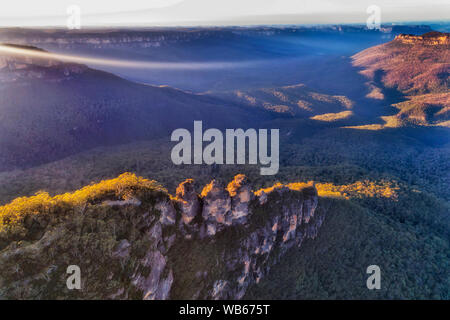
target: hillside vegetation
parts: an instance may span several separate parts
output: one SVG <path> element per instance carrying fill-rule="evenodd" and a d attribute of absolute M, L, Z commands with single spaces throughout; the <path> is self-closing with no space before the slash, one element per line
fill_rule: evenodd
<path fill-rule="evenodd" d="M 303 190 L 314 185 L 320 197 L 318 209 L 327 213 L 323 228 L 316 239 L 307 241 L 301 249 L 291 248 L 265 279 L 252 286 L 246 297 L 254 299 L 406 299 L 449 298 L 449 262 L 448 226 L 443 229 L 435 228 L 433 220 L 437 217 L 436 204 L 428 203 L 423 206 L 418 199 L 427 200 L 424 194 L 414 199 L 398 186 L 390 182 L 359 181 L 348 185 L 336 185 L 332 183 L 315 183 L 311 181 L 275 185 L 255 191 L 259 195 L 263 192 L 269 195 L 273 190 L 287 187 L 293 190 Z M 121 244 L 113 235 L 127 232 L 125 227 L 113 226 L 125 218 L 115 217 L 121 211 L 113 210 L 113 202 L 120 208 L 119 202 L 138 200 L 147 203 L 155 203 L 158 199 L 169 199 L 168 191 L 155 181 L 142 178 L 130 173 L 124 173 L 118 177 L 87 186 L 77 191 L 51 197 L 45 193 L 19 198 L 0 208 L 0 251 L 12 240 L 32 241 L 43 236 L 42 231 L 50 225 L 54 227 L 63 222 L 76 218 L 70 225 L 91 226 L 92 230 L 83 241 L 89 246 L 86 255 L 96 252 L 101 255 L 102 264 L 95 264 L 102 268 L 109 263 L 117 263 L 101 251 L 114 249 Z M 184 283 L 189 279 L 196 279 L 196 271 L 217 264 L 213 258 L 220 248 L 229 248 L 231 239 L 227 235 L 235 237 L 246 230 L 238 230 L 226 233 L 217 238 L 217 243 L 202 242 L 194 247 L 182 242 L 172 249 L 170 256 L 177 280 L 174 285 L 174 297 L 185 297 L 195 293 L 195 286 Z M 383 274 L 382 291 L 370 291 L 365 288 L 365 268 L 373 263 L 381 266 Z M 126 282 L 126 278 L 120 278 L 105 287 L 95 282 L 89 285 L 89 290 L 101 290 L 106 294 L 111 293 Z M 416 212 L 405 217 L 390 214 L 402 208 L 408 203 L 410 209 L 412 201 Z M 139 260 L 148 245 L 137 238 L 133 246 Z M 226 187 L 231 196 L 235 195 L 236 186 L 234 180 Z M 180 251 L 192 253 L 192 259 L 188 259 L 189 266 Z M 56 286 L 46 295 L 59 294 L 62 289 Z M 97 273 L 106 271 L 86 265 L 86 269 Z M 129 211 L 137 204 L 130 202 L 130 206 L 120 210 Z M 55 252 L 69 245 L 61 242 Z M 76 258 L 67 253 L 63 261 Z M 114 267 L 114 272 L 118 272 L 125 277 L 124 271 Z M 203 189 L 204 197 L 210 191 Z M 106 224 L 100 223 L 98 219 L 105 220 Z M 97 248 L 91 246 L 98 242 Z M 147 205 L 139 211 L 146 210 Z"/>
<path fill-rule="evenodd" d="M 0 154 L 0 171 L 33 166 L 60 159 L 67 156 L 96 147 L 121 144 L 142 140 L 148 140 L 170 135 L 172 131 L 178 128 L 192 128 L 194 120 L 202 120 L 205 126 L 218 128 L 235 127 L 258 127 L 257 123 L 269 117 L 264 111 L 249 111 L 234 104 L 224 104 L 207 97 L 189 93 L 169 87 L 162 87 L 139 84 L 125 80 L 115 75 L 77 64 L 60 62 L 53 60 L 45 61 L 30 59 L 24 59 L 20 56 L 5 57 L 3 52 L 0 59 L 6 61 L 5 65 L 0 65 Z"/>
<path fill-rule="evenodd" d="M 103 280 L 88 288 L 104 297 L 143 298 L 136 289 L 122 290 L 133 275 L 149 276 L 148 247 L 159 250 L 165 255 L 172 240 L 171 235 L 153 228 L 161 210 L 152 208 L 156 198 L 176 202 L 177 220 L 187 191 L 178 184 L 183 181 L 192 188 L 190 196 L 201 201 L 230 200 L 227 196 L 236 197 L 244 174 L 251 183 L 253 195 L 260 197 L 269 192 L 277 202 L 278 192 L 312 190 L 319 195 L 317 225 L 323 223 L 317 238 L 288 250 L 267 278 L 252 286 L 246 298 L 427 299 L 449 299 L 450 179 L 449 76 L 448 44 L 445 36 L 433 33 L 423 36 L 401 36 L 386 44 L 368 49 L 354 56 L 352 67 L 349 57 L 305 59 L 281 69 L 275 63 L 261 73 L 250 74 L 259 81 L 243 74 L 235 84 L 225 73 L 213 72 L 201 81 L 215 80 L 217 91 L 194 94 L 171 88 L 137 84 L 86 66 L 9 60 L 0 64 L 0 134 L 0 211 L 0 255 L 8 261 L 0 270 L 8 270 L 8 295 L 20 297 L 41 297 L 42 291 L 24 292 L 24 273 L 30 272 L 37 289 L 43 282 L 53 289 L 53 258 L 62 265 L 81 259 L 83 267 Z M 178 127 L 192 129 L 193 120 L 203 120 L 205 125 L 218 128 L 280 128 L 280 170 L 276 176 L 261 176 L 257 165 L 174 165 L 171 159 L 170 131 Z M 220 234 L 215 242 L 191 241 L 192 225 L 178 231 L 185 237 L 169 254 L 175 262 L 174 298 L 194 297 L 193 281 L 200 286 L 215 279 L 197 271 L 204 266 L 217 271 L 213 276 L 236 277 L 234 272 L 225 273 L 222 254 L 229 244 L 234 248 L 254 230 L 239 227 Z M 365 285 L 366 266 L 378 264 L 382 270 L 382 291 L 368 291 Z M 258 208 L 253 198 L 251 205 L 260 214 L 252 221 L 259 228 L 283 207 L 276 203 L 268 208 Z M 156 251 L 152 251 L 163 279 L 170 280 L 171 276 Z M 110 285 L 108 281 L 110 265 L 119 278 Z M 150 233 L 161 234 L 164 244 L 149 239 Z M 305 199 L 303 192 L 296 192 L 296 206 Z M 56 276 L 60 280 L 66 276 L 65 270 L 58 269 Z M 59 298 L 58 291 L 50 289 L 47 296 Z M 217 231 L 204 226 L 197 234 Z M 290 81 L 279 81 L 287 69 Z M 182 74 L 194 87 L 202 85 Z M 243 261 L 231 258 L 229 263 L 242 265 Z M 311 225 L 311 235 L 315 235 L 316 226 Z M 119 264 L 115 254 L 124 258 Z M 105 44 L 110 40 L 105 32 Z M 64 241 L 54 240 L 64 235 Z M 130 251 L 135 259 L 128 259 Z"/>
<path fill-rule="evenodd" d="M 38 229 L 52 222 L 50 220 L 57 221 L 74 211 L 84 211 L 89 204 L 100 203 L 109 199 L 129 201 L 133 201 L 136 196 L 145 199 L 145 193 L 158 193 L 167 194 L 167 190 L 153 180 L 144 179 L 133 174 L 125 173 L 114 179 L 104 180 L 98 183 L 83 187 L 82 189 L 76 191 L 54 196 L 50 196 L 47 192 L 39 192 L 35 195 L 30 197 L 21 197 L 14 200 L 10 203 L 0 207 L 0 247 L 4 247 L 4 242 L 8 242 L 8 240 L 21 238 L 28 239 L 32 238 L 36 230 L 32 230 L 32 224 L 36 224 L 35 229 Z"/>
<path fill-rule="evenodd" d="M 263 88 L 248 90 L 238 90 L 230 92 L 210 93 L 214 96 L 253 108 L 257 108 L 262 109 L 276 113 L 294 116 L 306 117 L 333 112 L 352 112 L 347 110 L 352 109 L 354 102 L 345 96 L 324 94 L 313 90 L 307 87 L 303 84 L 298 84 L 277 88 Z"/>
<path fill-rule="evenodd" d="M 317 238 L 306 242 L 302 248 L 290 250 L 282 261 L 273 268 L 271 274 L 257 285 L 253 286 L 244 298 L 248 299 L 442 299 L 446 300 L 450 298 L 449 247 L 448 238 L 438 236 L 430 229 L 417 234 L 417 228 L 407 227 L 399 222 L 351 202 L 343 200 L 326 200 L 330 213 L 325 220 Z M 381 290 L 368 290 L 366 286 L 367 277 L 366 268 L 375 264 L 381 267 Z"/>

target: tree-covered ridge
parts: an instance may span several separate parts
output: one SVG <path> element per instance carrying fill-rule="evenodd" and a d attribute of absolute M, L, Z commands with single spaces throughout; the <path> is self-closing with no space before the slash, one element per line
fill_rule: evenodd
<path fill-rule="evenodd" d="M 63 207 L 71 206 L 75 208 L 84 206 L 88 203 L 97 202 L 111 198 L 125 200 L 133 199 L 137 194 L 148 191 L 159 191 L 165 193 L 169 193 L 166 189 L 156 181 L 139 177 L 132 173 L 126 172 L 113 179 L 104 180 L 84 187 L 79 190 L 58 195 L 50 196 L 48 192 L 42 191 L 37 192 L 34 196 L 17 198 L 8 204 L 0 207 L 0 232 L 21 223 L 27 215 L 45 214 Z M 317 188 L 319 196 L 326 197 L 335 197 L 347 199 L 353 198 L 372 197 L 382 197 L 395 199 L 397 196 L 396 191 L 400 188 L 394 185 L 390 182 L 384 182 L 381 185 L 371 181 L 365 180 L 346 185 L 336 185 L 332 183 L 297 182 L 285 184 L 277 183 L 270 187 L 260 189 L 253 192 L 259 196 L 262 192 L 269 193 L 274 190 L 285 187 L 290 189 L 299 191 L 305 188 L 313 186 Z M 232 197 L 234 194 L 234 190 L 239 187 L 239 183 L 246 177 L 239 173 L 228 185 L 226 189 Z M 211 188 L 211 183 L 204 187 L 201 193 L 202 196 L 206 195 Z"/>
<path fill-rule="evenodd" d="M 139 177 L 132 173 L 126 172 L 113 179 L 103 180 L 97 183 L 93 183 L 76 191 L 53 196 L 50 196 L 48 192 L 40 191 L 33 196 L 17 198 L 7 204 L 0 207 L 0 234 L 7 238 L 25 236 L 26 231 L 23 226 L 27 218 L 36 215 L 46 215 L 77 210 L 83 210 L 88 204 L 99 203 L 109 200 L 120 201 L 132 201 L 144 193 L 153 192 L 159 192 L 171 197 L 166 189 L 156 181 Z M 371 197 L 382 197 L 396 199 L 398 187 L 389 182 L 378 184 L 367 180 L 345 185 L 335 185 L 331 183 L 316 183 L 312 181 L 305 183 L 299 182 L 283 184 L 277 183 L 270 187 L 253 191 L 258 197 L 262 192 L 269 193 L 276 189 L 286 188 L 299 191 L 312 186 L 316 187 L 320 197 L 335 197 L 345 199 Z M 226 189 L 230 196 L 234 196 L 236 191 L 247 178 L 242 174 L 238 174 L 228 185 Z M 212 189 L 212 183 L 208 183 L 201 192 L 199 196 L 203 197 Z"/>
<path fill-rule="evenodd" d="M 379 213 L 350 201 L 341 199 L 321 199 L 318 205 L 326 205 L 329 212 L 316 239 L 306 241 L 301 249 L 294 248 L 288 252 L 282 261 L 273 268 L 271 273 L 257 285 L 252 286 L 245 297 L 247 299 L 417 299 L 450 299 L 449 247 L 448 238 L 436 235 L 431 229 L 419 224 L 415 226 L 406 225 L 398 220 L 387 218 L 385 213 Z M 366 286 L 367 274 L 367 266 L 377 264 L 381 269 L 381 290 L 368 290 Z M 427 211 L 424 215 L 431 214 Z"/>
<path fill-rule="evenodd" d="M 261 189 L 255 192 L 259 195 L 262 191 L 266 193 L 278 188 L 286 187 L 292 190 L 301 190 L 307 187 L 314 186 L 317 190 L 319 196 L 323 197 L 327 197 L 347 199 L 358 198 L 360 199 L 366 197 L 371 198 L 375 197 L 380 198 L 389 198 L 393 200 L 397 200 L 397 191 L 401 188 L 392 181 L 380 181 L 379 183 L 367 180 L 359 181 L 349 184 L 337 185 L 333 183 L 315 183 L 313 180 L 306 183 L 298 182 L 283 184 L 279 182 L 270 187 Z"/>
<path fill-rule="evenodd" d="M 194 293 L 201 293 L 204 298 L 241 298 L 249 285 L 255 281 L 254 272 L 258 272 L 258 278 L 263 277 L 271 265 L 276 262 L 286 249 L 316 235 L 324 217 L 324 212 L 317 212 L 317 194 L 308 190 L 274 192 L 258 199 L 252 193 L 246 177 L 241 174 L 236 176 L 227 188 L 215 180 L 211 183 L 213 187 L 202 197 L 192 187 L 193 182 L 190 178 L 180 184 L 176 197 L 170 196 L 166 190 L 151 180 L 140 178 L 129 172 L 114 179 L 105 180 L 75 192 L 52 197 L 39 197 L 43 194 L 17 200 L 1 208 L 9 223 L 0 232 L 0 268 L 3 272 L 0 278 L 0 298 L 46 299 L 51 298 L 168 299 L 173 281 L 185 281 L 186 273 L 178 270 L 186 270 L 187 249 L 178 250 L 185 241 L 194 241 L 193 246 L 209 243 L 211 248 L 215 248 L 211 257 L 222 257 L 221 267 L 223 272 L 217 275 L 215 263 L 206 264 L 192 274 L 207 272 L 212 278 L 198 286 L 191 286 L 193 294 L 187 298 L 199 297 Z M 83 272 L 83 290 L 72 292 L 65 287 L 65 269 L 71 265 L 79 266 Z M 216 294 L 216 281 L 230 280 L 227 289 Z M 18 218 L 13 222 L 8 217 L 15 214 Z M 252 272 L 244 266 L 251 262 Z M 261 237 L 255 243 L 254 236 Z M 193 259 L 202 258 L 194 254 Z M 175 257 L 168 257 L 175 251 Z M 249 253 L 242 254 L 241 249 Z"/>
<path fill-rule="evenodd" d="M 103 180 L 98 183 L 86 186 L 79 190 L 58 195 L 51 197 L 48 192 L 41 191 L 30 197 L 21 197 L 14 200 L 10 203 L 0 207 L 0 238 L 8 239 L 22 237 L 26 237 L 28 231 L 24 226 L 32 216 L 41 215 L 56 215 L 56 220 L 58 213 L 62 215 L 68 212 L 79 211 L 83 211 L 88 204 L 96 203 L 100 203 L 109 199 L 129 201 L 146 193 L 158 193 L 167 194 L 167 190 L 155 181 L 142 178 L 130 173 L 125 173 L 114 179 Z"/>

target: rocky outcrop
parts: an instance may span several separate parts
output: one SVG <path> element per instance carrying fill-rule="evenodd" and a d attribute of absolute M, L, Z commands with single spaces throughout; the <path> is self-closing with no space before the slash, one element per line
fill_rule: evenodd
<path fill-rule="evenodd" d="M 185 225 L 189 225 L 193 220 L 196 216 L 200 209 L 200 204 L 197 193 L 195 192 L 194 183 L 194 179 L 187 179 L 178 186 L 176 190 L 176 195 L 178 202 L 181 214 L 182 221 Z"/>
<path fill-rule="evenodd" d="M 232 215 L 232 224 L 242 224 L 247 222 L 249 214 L 249 206 L 250 202 L 254 199 L 254 196 L 246 176 L 241 174 L 235 176 L 234 180 L 228 184 L 227 189 L 231 197 Z"/>
<path fill-rule="evenodd" d="M 206 235 L 211 236 L 222 230 L 225 226 L 229 226 L 232 224 L 231 203 L 231 198 L 229 194 L 225 189 L 221 183 L 214 179 L 210 184 L 205 187 L 202 192 L 203 207 L 202 212 L 202 217 L 204 222 L 202 236 Z"/>
<path fill-rule="evenodd" d="M 230 233 L 230 238 L 226 238 L 235 250 L 221 252 L 218 256 L 223 261 L 221 274 L 224 278 L 220 277 L 212 283 L 205 282 L 204 286 L 196 297 L 204 299 L 241 299 L 250 285 L 257 284 L 270 270 L 271 266 L 279 261 L 286 251 L 294 247 L 300 247 L 304 240 L 308 238 L 313 238 L 317 235 L 318 229 L 323 222 L 324 216 L 322 212 L 316 212 L 318 202 L 317 195 L 313 189 L 307 189 L 297 192 L 284 187 L 272 190 L 270 193 L 262 195 L 268 199 L 261 206 L 258 199 L 249 206 L 248 225 L 242 228 L 242 234 Z"/>
<path fill-rule="evenodd" d="M 81 207 L 67 208 L 49 208 L 44 215 L 29 215 L 24 218 L 23 232 L 12 235 L 4 230 L 0 233 L 0 298 L 20 298 L 31 299 L 54 298 L 93 299 L 239 299 L 243 297 L 248 287 L 259 282 L 281 258 L 288 249 L 301 246 L 305 239 L 315 237 L 324 218 L 324 211 L 318 207 L 317 190 L 311 185 L 295 191 L 282 185 L 263 191 L 253 192 L 247 178 L 243 175 L 238 175 L 225 187 L 220 181 L 214 180 L 204 188 L 200 195 L 196 193 L 193 179 L 189 179 L 179 184 L 175 198 L 162 189 L 140 189 L 129 187 L 124 198 L 108 196 L 104 199 L 92 199 Z M 78 265 L 81 271 L 81 290 L 69 290 L 65 284 L 69 276 L 66 271 L 69 265 Z"/>
<path fill-rule="evenodd" d="M 450 33 L 445 33 L 437 32 L 429 32 L 422 35 L 401 34 L 395 37 L 395 40 L 404 44 L 425 45 L 429 46 L 446 45 L 450 45 Z"/>
<path fill-rule="evenodd" d="M 214 235 L 228 226 L 235 225 L 246 224 L 249 213 L 249 204 L 254 199 L 254 195 L 245 175 L 239 174 L 230 182 L 226 189 L 219 181 L 214 180 L 203 188 L 200 197 L 195 191 L 192 179 L 188 179 L 180 184 L 176 191 L 176 201 L 180 209 L 181 215 L 179 226 L 188 239 L 192 238 L 193 233 L 197 233 L 200 238 L 202 238 Z"/>

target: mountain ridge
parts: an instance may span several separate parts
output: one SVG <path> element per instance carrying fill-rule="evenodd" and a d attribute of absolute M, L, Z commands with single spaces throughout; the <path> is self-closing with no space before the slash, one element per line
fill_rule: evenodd
<path fill-rule="evenodd" d="M 253 193 L 245 175 L 237 175 L 227 188 L 214 180 L 199 195 L 195 193 L 192 179 L 181 183 L 174 197 L 154 181 L 147 180 L 127 173 L 117 178 L 86 187 L 76 192 L 50 198 L 44 194 L 18 199 L 0 209 L 0 265 L 2 269 L 0 298 L 45 298 L 164 299 L 172 298 L 197 299 L 241 299 L 248 287 L 261 279 L 289 248 L 302 245 L 303 240 L 315 237 L 325 217 L 323 209 L 318 208 L 317 192 L 313 185 L 298 185 L 294 188 L 280 185 L 268 190 Z M 79 265 L 82 271 L 82 290 L 68 290 L 64 278 L 67 265 Z M 27 259 L 27 268 L 17 271 L 14 266 Z M 185 287 L 186 281 L 192 283 Z"/>
<path fill-rule="evenodd" d="M 114 145 L 139 140 L 149 140 L 167 135 L 169 141 L 170 132 L 178 128 L 191 128 L 194 120 L 202 120 L 204 125 L 217 128 L 234 127 L 258 127 L 258 122 L 270 116 L 262 111 L 256 112 L 246 110 L 238 105 L 215 100 L 205 96 L 193 94 L 169 87 L 160 87 L 134 83 L 107 72 L 96 70 L 80 64 L 62 63 L 56 60 L 40 60 L 6 55 L 8 63 L 0 69 L 0 108 L 1 112 L 0 135 L 4 139 L 0 139 L 0 168 L 14 168 L 45 163 L 97 146 Z M 97 87 L 101 82 L 102 88 Z M 24 119 L 23 114 L 28 114 Z"/>
<path fill-rule="evenodd" d="M 238 90 L 229 92 L 207 93 L 210 95 L 241 104 L 253 109 L 257 108 L 280 114 L 293 116 L 308 117 L 328 113 L 345 111 L 353 108 L 354 102 L 345 96 L 341 95 L 334 95 L 326 94 L 313 90 L 302 84 L 297 84 L 282 87 L 262 88 L 246 90 Z"/>
<path fill-rule="evenodd" d="M 393 106 L 400 110 L 396 115 L 386 117 L 386 127 L 408 125 L 445 125 L 450 119 L 448 109 L 450 98 L 449 86 L 450 64 L 449 56 L 450 48 L 449 33 L 430 32 L 423 35 L 400 35 L 390 42 L 367 49 L 353 56 L 353 64 L 361 69 L 360 73 L 370 80 L 368 84 L 372 89 L 371 97 L 377 99 L 385 99 L 382 87 L 395 92 L 391 94 L 397 95 L 397 103 Z"/>

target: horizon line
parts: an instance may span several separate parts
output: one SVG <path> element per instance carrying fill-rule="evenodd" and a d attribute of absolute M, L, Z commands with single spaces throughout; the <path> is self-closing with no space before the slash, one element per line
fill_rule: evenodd
<path fill-rule="evenodd" d="M 215 28 L 230 27 L 228 28 L 239 27 L 245 28 L 252 27 L 285 27 L 292 26 L 303 27 L 326 26 L 366 26 L 366 22 L 360 21 L 362 22 L 344 22 L 314 23 L 260 23 L 238 24 L 200 24 L 196 25 L 187 24 L 169 25 L 163 24 L 159 25 L 155 24 L 151 25 L 140 24 L 132 25 L 123 24 L 111 25 L 89 25 L 83 26 L 79 29 L 70 29 L 65 25 L 37 25 L 31 26 L 9 25 L 0 25 L 0 28 L 5 29 L 65 29 L 74 32 L 79 32 L 85 29 L 111 29 L 115 28 L 119 29 L 136 28 L 164 28 L 168 29 L 173 28 Z M 403 25 L 412 25 L 416 26 L 421 25 L 426 25 L 429 23 L 446 23 L 450 24 L 450 19 L 440 19 L 432 20 L 426 19 L 428 20 L 400 20 L 396 21 L 394 20 L 382 23 L 380 27 L 389 27 Z"/>

